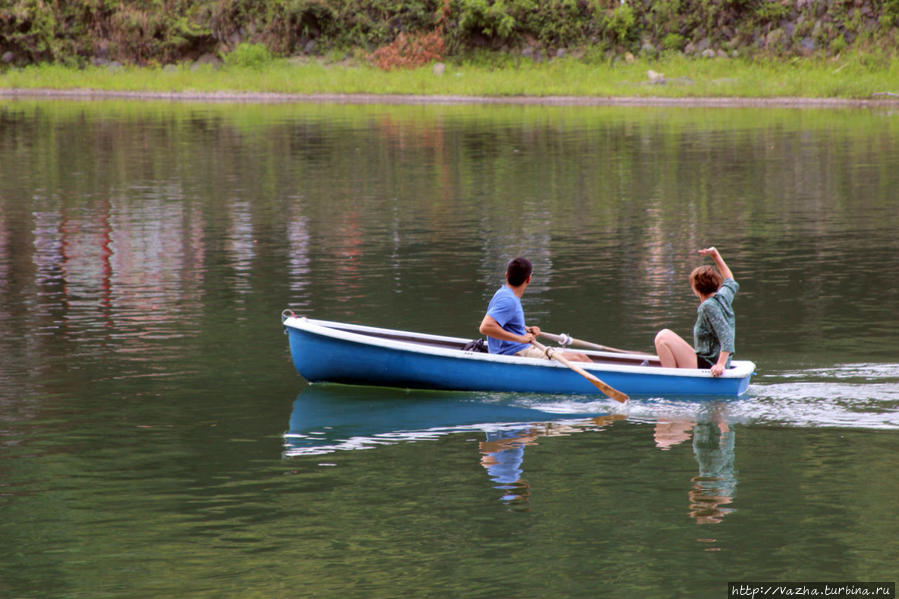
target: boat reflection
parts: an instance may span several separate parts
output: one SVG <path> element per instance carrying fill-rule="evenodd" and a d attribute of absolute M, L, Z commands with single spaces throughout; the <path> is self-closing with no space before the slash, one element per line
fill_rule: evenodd
<path fill-rule="evenodd" d="M 475 433 L 479 438 L 480 463 L 496 490 L 500 491 L 499 499 L 511 509 L 527 511 L 531 488 L 524 471 L 525 450 L 543 438 L 600 430 L 617 421 L 628 419 L 624 413 L 596 414 L 572 411 L 592 405 L 544 401 L 536 407 L 527 404 L 534 399 L 524 394 L 408 390 L 315 383 L 306 387 L 294 400 L 288 431 L 284 433 L 284 457 L 312 456 L 434 439 L 456 433 Z M 734 462 L 734 431 L 728 424 L 725 403 L 715 403 L 670 415 L 658 413 L 643 414 L 644 422 L 654 423 L 653 433 L 656 446 L 664 452 L 690 440 L 699 472 L 689 479 L 688 514 L 699 524 L 718 524 L 731 511 L 737 484 Z M 565 404 L 572 412 L 559 412 Z M 698 539 L 712 544 L 716 539 Z"/>
<path fill-rule="evenodd" d="M 294 401 L 289 430 L 285 435 L 285 456 L 318 455 L 343 450 L 366 449 L 381 445 L 430 439 L 455 432 L 493 430 L 510 425 L 565 418 L 564 415 L 508 404 L 510 394 L 494 394 L 408 390 L 316 384 L 305 388 Z"/>
<path fill-rule="evenodd" d="M 524 448 L 540 437 L 566 435 L 603 426 L 614 420 L 625 419 L 623 415 L 562 414 L 509 403 L 522 396 L 500 392 L 496 394 L 406 390 L 317 384 L 306 387 L 294 400 L 289 429 L 284 435 L 284 457 L 292 457 L 327 454 L 339 451 L 369 449 L 379 446 L 433 439 L 453 433 L 472 432 L 485 435 L 479 444 L 480 462 L 496 488 L 502 491 L 501 501 L 519 507 L 526 506 L 530 488 L 523 474 Z"/>

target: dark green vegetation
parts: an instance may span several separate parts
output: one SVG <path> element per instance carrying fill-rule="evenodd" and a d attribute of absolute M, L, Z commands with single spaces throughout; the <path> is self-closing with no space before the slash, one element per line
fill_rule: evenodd
<path fill-rule="evenodd" d="M 23 66 L 46 61 L 75 66 L 116 62 L 144 65 L 176 63 L 203 57 L 214 61 L 246 43 L 259 44 L 276 56 L 323 55 L 369 58 L 378 49 L 395 43 L 400 36 L 429 46 L 423 56 L 463 56 L 478 50 L 502 51 L 540 61 L 568 54 L 590 62 L 628 53 L 652 56 L 671 51 L 700 56 L 766 55 L 771 56 L 832 56 L 851 49 L 875 55 L 891 54 L 896 46 L 899 0 L 654 0 L 646 3 L 633 0 L 95 0 L 50 1 L 44 0 L 0 0 L 0 64 Z M 416 43 L 405 43 L 404 48 L 416 48 Z"/>

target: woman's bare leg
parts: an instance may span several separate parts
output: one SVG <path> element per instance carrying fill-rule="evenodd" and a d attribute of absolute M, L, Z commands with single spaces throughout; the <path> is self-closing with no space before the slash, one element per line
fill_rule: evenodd
<path fill-rule="evenodd" d="M 674 332 L 668 329 L 663 329 L 655 336 L 655 343 L 656 351 L 663 367 L 692 368 L 697 368 L 697 361 L 695 352 L 692 346 Z"/>

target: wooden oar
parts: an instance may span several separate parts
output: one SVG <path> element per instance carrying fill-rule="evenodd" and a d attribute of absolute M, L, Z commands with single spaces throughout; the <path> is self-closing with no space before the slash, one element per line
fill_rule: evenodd
<path fill-rule="evenodd" d="M 657 355 L 644 352 L 620 349 L 593 343 L 574 338 L 566 334 L 558 335 L 541 331 L 540 335 L 552 340 L 561 345 L 567 345 L 571 344 L 592 349 L 620 353 L 625 353 L 650 357 L 657 358 Z"/>
<path fill-rule="evenodd" d="M 566 366 L 579 374 L 588 380 L 601 391 L 611 398 L 623 403 L 628 400 L 628 396 L 622 392 L 615 389 L 594 375 L 577 366 L 562 356 L 557 348 L 548 348 L 536 341 L 531 341 L 532 345 L 544 353 L 547 357 L 555 360 Z"/>

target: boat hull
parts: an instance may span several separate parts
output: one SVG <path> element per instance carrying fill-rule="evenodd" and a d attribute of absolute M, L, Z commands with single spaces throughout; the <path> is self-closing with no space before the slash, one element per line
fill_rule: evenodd
<path fill-rule="evenodd" d="M 583 377 L 555 361 L 486 354 L 442 347 L 436 341 L 461 342 L 465 340 L 291 317 L 284 320 L 293 362 L 297 372 L 310 382 L 329 382 L 407 388 L 476 391 L 490 391 L 559 394 L 599 394 L 597 388 Z M 629 395 L 669 396 L 686 395 L 739 396 L 747 390 L 755 366 L 750 362 L 740 362 L 738 372 L 729 372 L 723 377 L 711 377 L 708 371 L 649 367 L 591 364 L 585 365 L 586 369 L 613 387 Z M 407 340 L 377 337 L 373 332 L 382 331 Z M 416 336 L 434 345 L 421 344 L 415 341 Z"/>

